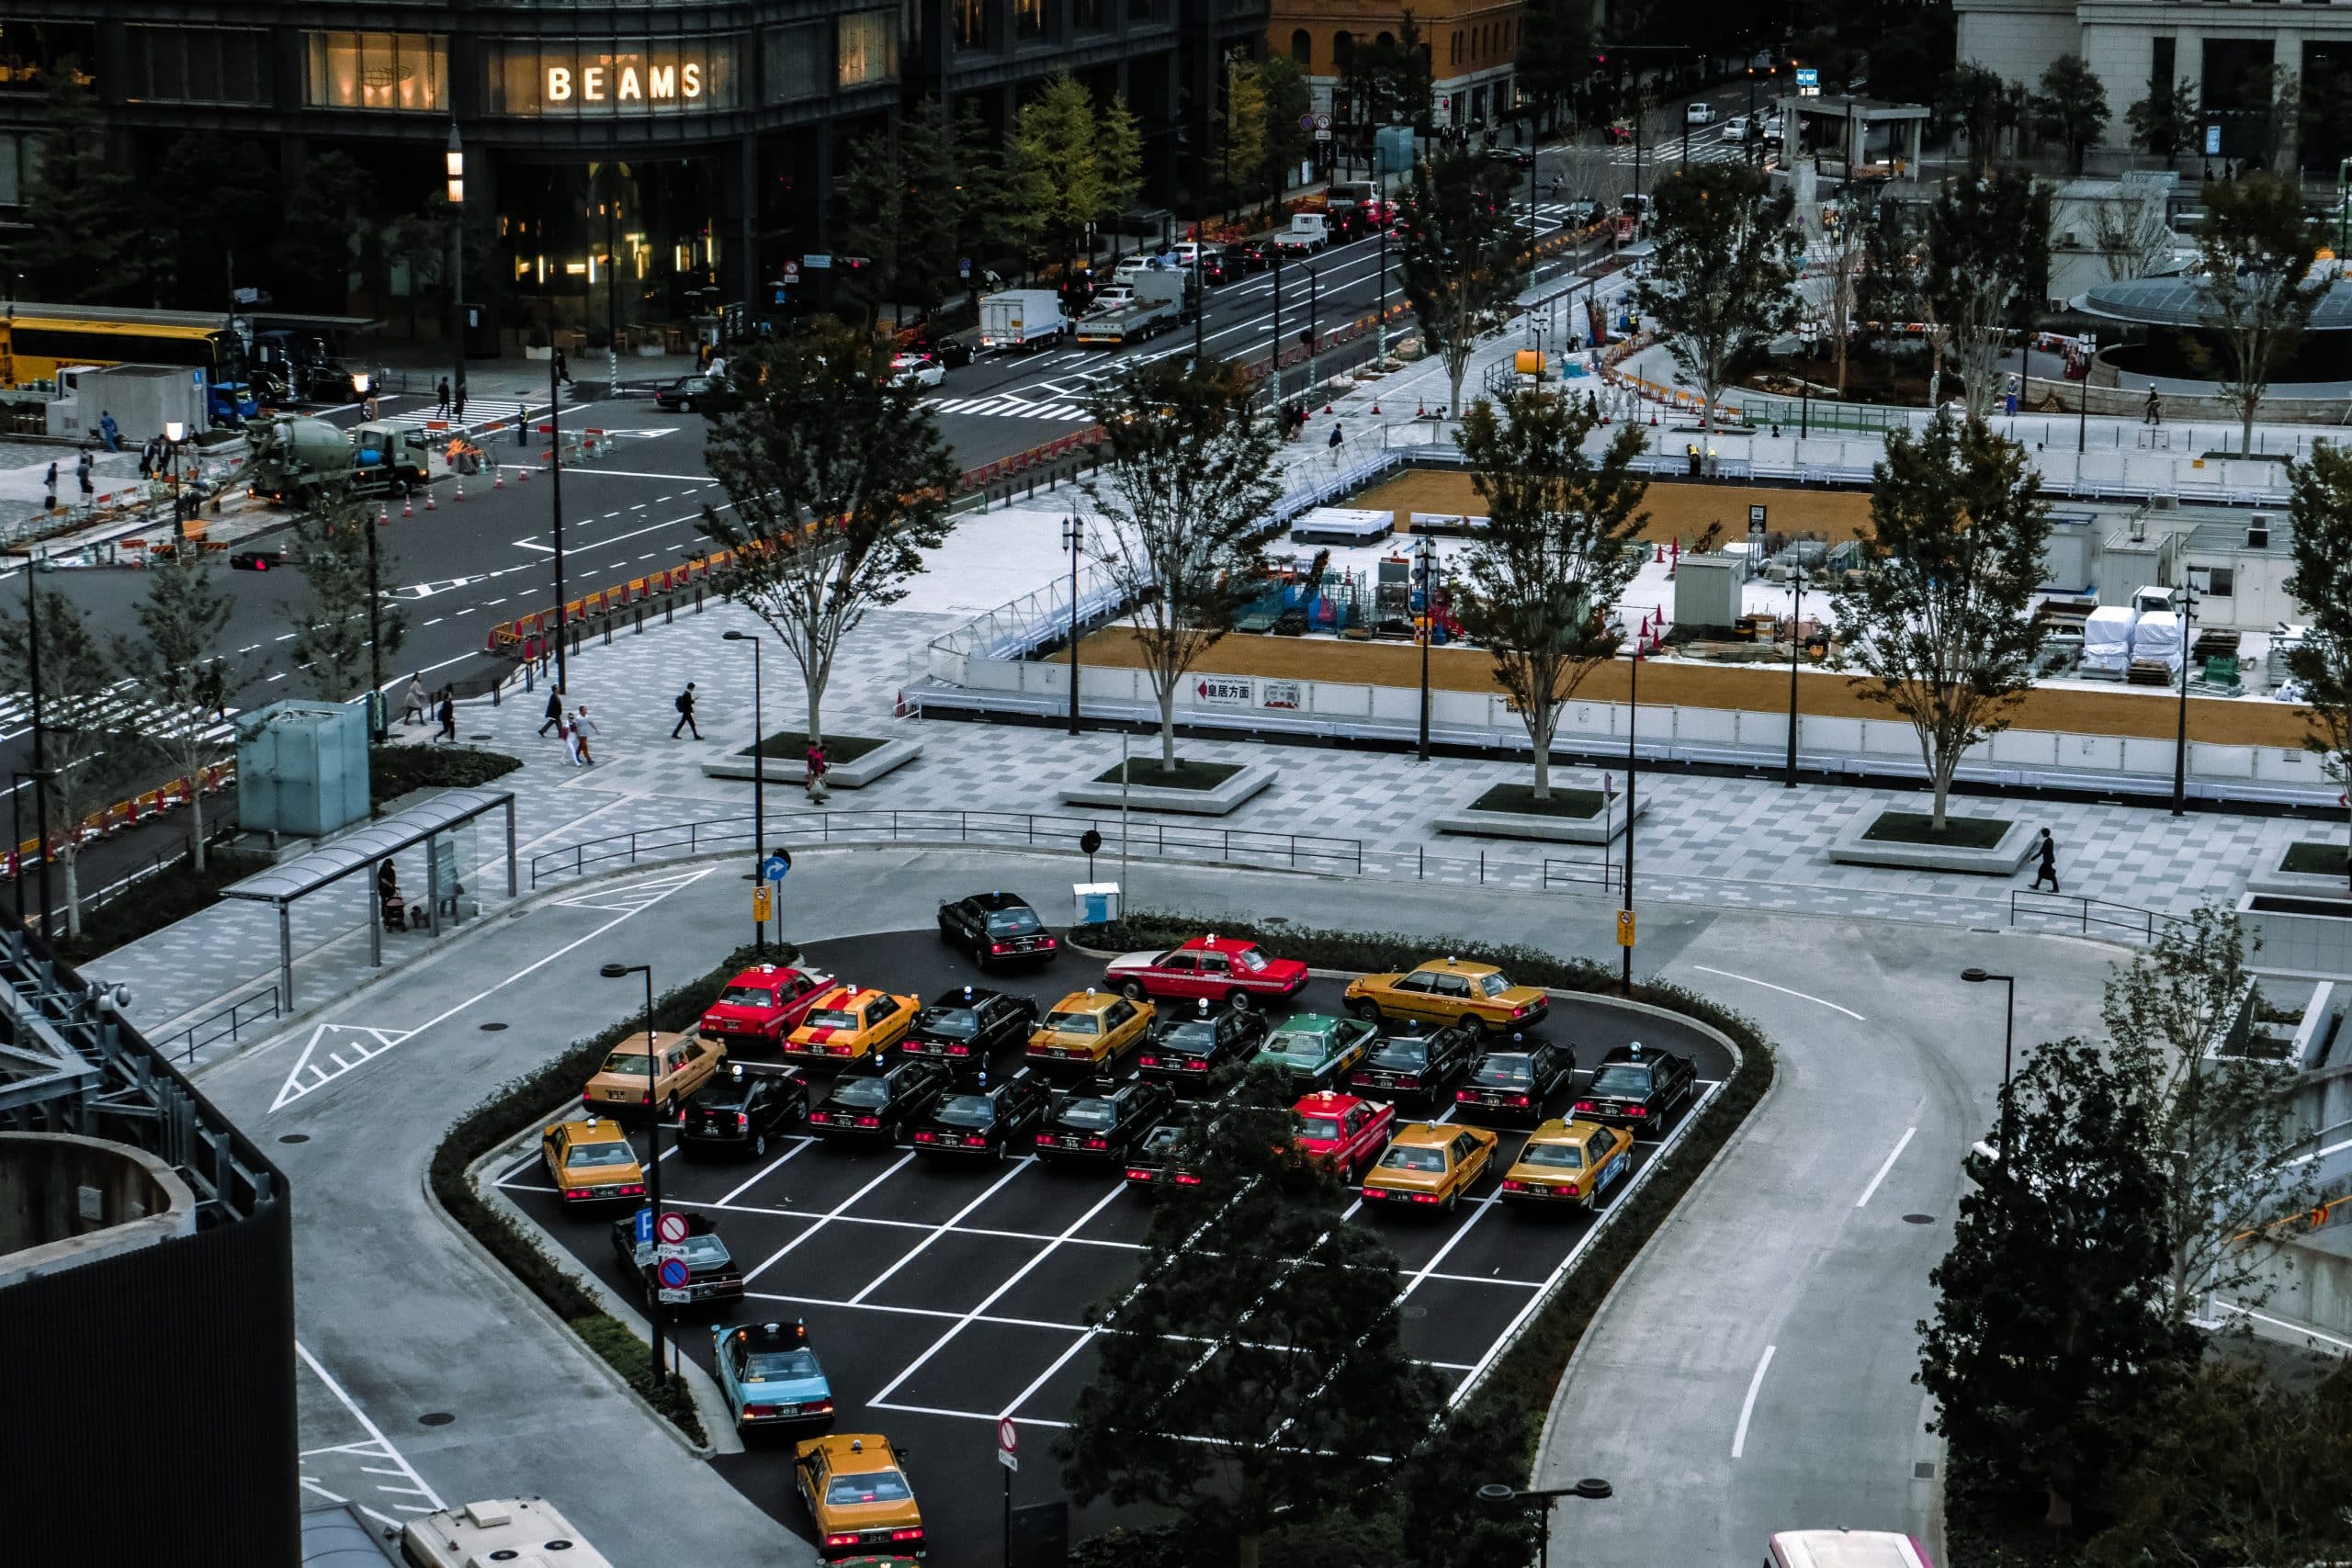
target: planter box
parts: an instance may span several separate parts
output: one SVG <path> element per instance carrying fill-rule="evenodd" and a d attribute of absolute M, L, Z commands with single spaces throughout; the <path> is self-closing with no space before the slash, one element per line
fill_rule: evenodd
<path fill-rule="evenodd" d="M 1272 784 L 1277 771 L 1270 765 L 1253 764 L 1245 766 L 1218 785 L 1209 789 L 1181 789 L 1131 783 L 1125 793 L 1124 800 L 1130 809 L 1169 813 L 1212 816 L 1226 816 Z M 1058 795 L 1063 804 L 1117 810 L 1124 797 L 1118 784 L 1099 784 L 1090 778 L 1063 788 Z"/>
<path fill-rule="evenodd" d="M 2344 874 L 2284 871 L 2282 863 L 2290 846 L 2283 846 L 2267 861 L 2263 868 L 2248 877 L 2247 888 L 2250 892 L 2339 901 L 2352 899 L 2352 886 Z M 2340 850 L 2341 838 L 2317 840 Z"/>
<path fill-rule="evenodd" d="M 922 750 L 921 742 L 892 739 L 852 761 L 832 762 L 824 777 L 829 789 L 860 789 L 876 782 L 888 773 L 919 758 Z M 753 780 L 756 765 L 747 750 L 702 765 L 706 776 L 722 779 Z M 797 788 L 805 782 L 807 769 L 801 761 L 784 758 L 767 758 L 762 770 L 768 781 Z"/>
<path fill-rule="evenodd" d="M 1611 811 L 1601 816 L 1583 818 L 1467 808 L 1437 818 L 1434 825 L 1438 832 L 1582 844 L 1602 844 L 1624 837 L 1629 822 L 1622 802 Z M 1646 815 L 1651 807 L 1643 800 L 1634 815 Z"/>
<path fill-rule="evenodd" d="M 2038 830 L 2021 818 L 2014 821 L 1993 847 L 1982 849 L 1868 840 L 1863 837 L 1874 826 L 1881 813 L 1874 808 L 1857 814 L 1838 834 L 1827 854 L 1832 861 L 1844 863 L 2001 876 L 2013 876 L 2034 852 L 2039 840 Z"/>

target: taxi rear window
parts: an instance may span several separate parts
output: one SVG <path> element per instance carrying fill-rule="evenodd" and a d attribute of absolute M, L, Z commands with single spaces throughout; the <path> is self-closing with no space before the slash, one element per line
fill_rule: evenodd
<path fill-rule="evenodd" d="M 854 1013 L 836 1009 L 813 1010 L 805 1016 L 806 1026 L 820 1028 L 859 1028 L 862 1021 Z"/>
<path fill-rule="evenodd" d="M 973 1009 L 959 1007 L 933 1007 L 923 1010 L 917 1021 L 917 1027 L 929 1034 L 956 1039 L 967 1039 L 977 1033 L 978 1022 L 977 1012 Z"/>
<path fill-rule="evenodd" d="M 890 1091 L 888 1080 L 880 1077 L 845 1078 L 836 1085 L 831 1097 L 835 1103 L 846 1106 L 865 1108 L 881 1107 L 888 1102 Z"/>
<path fill-rule="evenodd" d="M 1510 988 L 1508 981 L 1499 974 L 1490 974 L 1477 978 L 1475 983 L 1486 997 L 1498 997 Z"/>
<path fill-rule="evenodd" d="M 1026 908 L 996 911 L 988 916 L 987 930 L 990 935 L 1022 935 L 1032 934 L 1041 930 L 1041 925 L 1034 912 Z"/>
<path fill-rule="evenodd" d="M 829 1481 L 826 1495 L 827 1504 L 840 1506 L 907 1501 L 912 1496 L 910 1487 L 899 1472 L 893 1470 L 850 1475 L 835 1475 Z"/>
<path fill-rule="evenodd" d="M 804 1348 L 755 1352 L 747 1357 L 742 1375 L 745 1382 L 812 1378 L 820 1375 L 819 1364 L 813 1353 Z"/>
<path fill-rule="evenodd" d="M 1335 1141 L 1340 1137 L 1342 1130 L 1339 1119 L 1329 1116 L 1309 1116 L 1304 1118 L 1302 1123 L 1302 1136 L 1307 1139 L 1320 1141 Z"/>
<path fill-rule="evenodd" d="M 573 1145 L 567 1157 L 569 1166 L 579 1168 L 605 1168 L 636 1164 L 636 1156 L 628 1145 L 612 1143 Z"/>
<path fill-rule="evenodd" d="M 983 1127 L 991 1123 L 995 1116 L 995 1103 L 988 1095 L 968 1094 L 956 1096 L 947 1100 L 936 1112 L 935 1119 L 949 1125 Z"/>
<path fill-rule="evenodd" d="M 1589 1092 L 1600 1095 L 1646 1096 L 1652 1089 L 1652 1069 L 1648 1065 L 1614 1064 L 1602 1066 L 1596 1074 Z"/>
<path fill-rule="evenodd" d="M 718 998 L 718 1004 L 752 1008 L 763 1008 L 774 1006 L 775 995 L 770 987 L 760 986 L 729 986 Z"/>
<path fill-rule="evenodd" d="M 1073 1034 L 1095 1034 L 1101 1032 L 1101 1021 L 1099 1016 L 1091 1012 L 1068 1012 L 1057 1010 L 1047 1016 L 1044 1027 L 1053 1032 Z"/>
<path fill-rule="evenodd" d="M 1530 1083 L 1533 1076 L 1531 1057 L 1524 1055 L 1489 1055 L 1479 1064 L 1476 1076 L 1476 1082 L 1490 1085 L 1513 1085 Z"/>
<path fill-rule="evenodd" d="M 1382 1168 L 1396 1170 L 1442 1174 L 1447 1167 L 1442 1150 L 1414 1145 L 1392 1145 L 1379 1162 Z"/>
<path fill-rule="evenodd" d="M 1521 1162 L 1532 1166 L 1551 1167 L 1568 1169 L 1582 1169 L 1584 1163 L 1582 1148 L 1577 1144 L 1530 1143 L 1521 1154 Z"/>
<path fill-rule="evenodd" d="M 1114 1103 L 1107 1100 L 1090 1099 L 1072 1101 L 1065 1107 L 1057 1120 L 1065 1125 L 1084 1130 L 1102 1130 L 1113 1126 L 1118 1113 Z"/>
<path fill-rule="evenodd" d="M 601 1070 L 607 1073 L 623 1074 L 644 1077 L 649 1069 L 649 1058 L 646 1053 L 616 1051 L 608 1055 L 603 1063 Z"/>

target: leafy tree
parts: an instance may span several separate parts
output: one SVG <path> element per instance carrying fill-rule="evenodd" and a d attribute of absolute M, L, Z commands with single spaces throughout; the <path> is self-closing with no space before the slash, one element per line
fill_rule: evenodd
<path fill-rule="evenodd" d="M 1980 173 L 1994 158 L 2007 85 L 1996 73 L 1973 63 L 1962 63 L 1952 70 L 1946 96 L 1951 116 L 1967 142 L 1971 167 Z"/>
<path fill-rule="evenodd" d="M 1903 326 L 1924 321 L 1927 310 L 1924 295 L 1924 234 L 1916 206 L 1883 197 L 1869 208 L 1864 228 L 1860 265 L 1855 286 L 1855 308 L 1865 323 L 1874 323 L 1887 355 L 1891 383 L 1896 347 L 1904 340 Z"/>
<path fill-rule="evenodd" d="M 2332 278 L 2313 266 L 2321 237 L 2302 209 L 2301 182 L 2256 171 L 2233 181 L 2208 182 L 2197 243 L 2204 281 L 2199 296 L 2205 327 L 2184 344 L 2194 363 L 2218 378 L 2222 398 L 2236 405 L 2241 418 L 2242 452 L 2250 454 L 2256 411 L 2275 374 L 2290 361 Z"/>
<path fill-rule="evenodd" d="M 857 308 L 869 329 L 876 324 L 881 302 L 898 299 L 903 255 L 901 245 L 910 206 L 907 173 L 899 146 L 888 130 L 871 135 L 853 149 L 839 186 L 844 214 L 843 249 L 847 255 L 862 258 L 861 265 L 845 269 L 843 296 Z"/>
<path fill-rule="evenodd" d="M 1428 125 L 1434 103 L 1432 73 L 1422 31 L 1413 11 L 1405 8 L 1386 42 L 1360 37 L 1351 56 L 1340 63 L 1339 102 L 1344 118 L 1351 125 L 1370 129 L 1396 124 Z"/>
<path fill-rule="evenodd" d="M 967 97 L 960 106 L 953 142 L 958 181 L 957 254 L 973 255 L 976 265 L 968 286 L 976 295 L 981 284 L 980 274 L 989 262 L 1026 256 L 1040 239 L 1044 219 L 1044 172 L 1011 159 L 1006 140 L 991 135 L 976 102 Z"/>
<path fill-rule="evenodd" d="M 2167 1314 L 2176 1326 L 2188 1325 L 2210 1292 L 2249 1305 L 2259 1304 L 2266 1263 L 2281 1243 L 2281 1223 L 2308 1213 L 2314 1195 L 2312 1167 L 2292 1163 L 2304 1137 L 2289 1099 L 2298 1068 L 2224 1048 L 2249 1002 L 2248 935 L 2235 912 L 2208 906 L 2166 929 L 2113 974 L 2106 988 L 2102 1011 L 2119 1077 L 2143 1083 L 2158 1110 L 2156 1137 L 2169 1161 L 2166 1224 L 2173 1253 L 2163 1288 Z"/>
<path fill-rule="evenodd" d="M 1276 55 L 1259 62 L 1257 69 L 1264 97 L 1266 131 L 1264 158 L 1256 178 L 1270 203 L 1279 199 L 1291 172 L 1305 159 L 1314 144 L 1308 132 L 1300 129 L 1298 121 L 1312 108 L 1312 91 L 1298 65 L 1285 56 Z"/>
<path fill-rule="evenodd" d="M 2046 140 L 2060 142 L 2068 152 L 2075 175 L 2081 175 L 2087 148 L 2096 143 L 2110 118 L 2104 85 L 2080 54 L 2069 52 L 2052 61 L 2040 77 L 2040 91 L 2030 99 L 2036 131 Z"/>
<path fill-rule="evenodd" d="M 957 269 L 959 258 L 974 254 L 958 246 L 965 223 L 965 193 L 956 139 L 936 99 L 927 97 L 899 127 L 899 149 L 909 197 L 901 227 L 896 297 L 927 314 L 936 310 L 963 285 Z"/>
<path fill-rule="evenodd" d="M 2153 1562 L 2225 1568 L 2245 1563 L 2289 1564 L 2336 1562 L 2352 1556 L 2352 1517 L 2342 1506 L 2340 1480 L 2352 1464 L 2352 1371 L 2340 1365 L 2307 1393 L 2280 1387 L 2259 1365 L 2234 1359 L 2208 1359 L 2170 1388 L 2149 1422 L 2140 1458 L 2113 1482 L 2112 1523 L 2088 1544 L 2087 1557 L 2098 1568 L 2138 1568 Z"/>
<path fill-rule="evenodd" d="M 1097 115 L 1094 156 L 1099 204 L 1092 217 L 1099 225 L 1110 225 L 1134 204 L 1142 190 L 1142 132 L 1136 117 L 1124 98 L 1114 96 Z"/>
<path fill-rule="evenodd" d="M 1956 358 L 1965 381 L 1967 416 L 1978 422 L 1992 414 L 1999 378 L 1997 367 L 2007 330 L 2040 308 L 2048 292 L 2050 193 L 2029 176 L 2005 170 L 1962 177 L 1945 186 L 1930 209 L 1928 225 L 1926 304 L 1938 342 L 1938 367 L 1930 380 L 1930 406 L 1935 403 L 1944 352 Z"/>
<path fill-rule="evenodd" d="M 1498 1514 L 1476 1496 L 1477 1488 L 1507 1474 L 1534 1445 L 1538 1415 L 1521 1389 L 1485 1388 L 1445 1414 L 1419 1445 L 1397 1457 L 1387 1489 L 1401 1526 L 1399 1562 L 1416 1568 L 1498 1568 L 1529 1562 L 1541 1526 L 1532 1515 Z"/>
<path fill-rule="evenodd" d="M 1251 387 L 1238 367 L 1219 360 L 1169 356 L 1146 364 L 1096 394 L 1090 411 L 1106 433 L 1096 474 L 1082 485 L 1104 536 L 1091 551 L 1127 604 L 1136 646 L 1159 705 L 1162 767 L 1175 772 L 1174 699 L 1178 684 L 1201 656 L 1230 630 L 1240 609 L 1262 590 L 1265 547 L 1282 533 L 1272 511 L 1282 491 L 1272 473 L 1276 439 L 1272 422 L 1253 414 Z"/>
<path fill-rule="evenodd" d="M 159 309 L 224 310 L 228 304 L 233 253 L 243 251 L 249 269 L 258 265 L 279 227 L 282 189 L 270 178 L 271 164 L 253 141 L 227 141 L 217 134 L 187 132 L 173 141 L 155 174 L 157 189 L 207 193 L 201 200 L 161 203 L 146 216 L 155 241 L 154 270 L 150 279 Z"/>
<path fill-rule="evenodd" d="M 835 320 L 820 318 L 729 362 L 728 376 L 741 405 L 717 419 L 706 454 L 708 469 L 729 495 L 728 512 L 706 505 L 699 530 L 733 556 L 721 580 L 727 596 L 752 611 L 775 632 L 799 668 L 807 696 L 806 735 L 812 744 L 822 741 L 821 705 L 839 649 L 869 611 L 897 603 L 922 565 L 922 552 L 943 545 L 956 521 L 947 503 L 958 473 L 931 414 L 913 389 L 889 385 L 890 348 Z"/>
<path fill-rule="evenodd" d="M 63 875 L 65 941 L 78 943 L 82 931 L 78 862 L 84 821 L 113 802 L 130 749 L 119 731 L 124 719 L 117 690 L 118 674 L 98 635 L 77 604 L 52 590 L 39 593 L 39 662 L 43 741 L 40 761 L 48 774 L 45 790 L 47 818 L 36 827 Z M 9 690 L 34 692 L 32 616 L 13 612 L 0 617 L 0 677 Z"/>
<path fill-rule="evenodd" d="M 2029 614 L 2042 576 L 2042 551 L 2049 530 L 2046 502 L 2023 449 L 1974 421 L 1961 425 L 1941 412 L 1922 432 L 1888 431 L 1883 459 L 1875 468 L 1862 569 L 1834 589 L 1833 606 L 1847 657 L 1867 672 L 1859 688 L 1864 699 L 1887 705 L 1915 728 L 1933 787 L 1933 830 L 1944 831 L 1951 779 L 1966 750 L 2008 725 L 2009 714 L 2030 683 L 2044 630 Z"/>
<path fill-rule="evenodd" d="M 1405 297 L 1419 320 L 1425 343 L 1447 366 L 1451 413 L 1459 418 L 1463 381 L 1477 342 L 1510 321 L 1529 263 L 1509 209 L 1515 181 L 1508 166 L 1464 149 L 1418 163 L 1402 205 L 1409 224 L 1403 243 L 1402 279 Z"/>
<path fill-rule="evenodd" d="M 2172 83 L 2150 81 L 2148 95 L 2130 105 L 2125 118 L 2132 132 L 2134 142 L 2154 156 L 2169 162 L 2196 145 L 2198 96 L 2196 81 L 2184 75 Z"/>
<path fill-rule="evenodd" d="M 1522 39 L 1517 59 L 1519 84 L 1538 103 L 1546 128 L 1556 128 L 1562 121 L 1565 105 L 1592 74 L 1595 36 L 1593 8 L 1576 0 L 1531 0 L 1524 17 Z"/>
<path fill-rule="evenodd" d="M 350 156 L 337 150 L 310 155 L 286 206 L 286 219 L 278 233 L 273 258 L 283 308 L 291 302 L 340 310 L 359 275 L 358 262 L 373 227 L 371 217 L 379 196 L 373 179 Z"/>
<path fill-rule="evenodd" d="M 1697 164 L 1660 179 L 1648 217 L 1657 256 L 1636 288 L 1634 299 L 1646 322 L 1654 321 L 1677 365 L 1702 391 L 1704 445 L 1712 449 L 1717 402 L 1723 391 L 1780 336 L 1793 329 L 1799 311 L 1793 287 L 1802 259 L 1802 238 L 1791 221 L 1795 198 L 1760 169 L 1747 164 Z"/>
<path fill-rule="evenodd" d="M 402 645 L 406 625 L 404 612 L 381 583 L 375 509 L 369 502 L 356 496 L 331 492 L 294 519 L 295 551 L 302 567 L 306 593 L 290 610 L 290 625 L 295 636 L 287 651 L 317 697 L 341 703 L 361 689 L 381 689 L 385 661 Z"/>
<path fill-rule="evenodd" d="M 1260 67 L 1244 48 L 1236 48 L 1226 56 L 1225 111 L 1217 125 L 1217 185 L 1228 201 L 1238 193 L 1258 191 L 1266 167 L 1271 141 L 1266 84 Z"/>
<path fill-rule="evenodd" d="M 2011 1145 L 1965 1160 L 1973 1188 L 1962 1196 L 1951 1249 L 1929 1277 L 1939 1293 L 1934 1320 L 1923 1323 L 1919 1382 L 1939 1405 L 1932 1427 L 2010 1490 L 2041 1492 L 2051 1529 L 2068 1529 L 2077 1505 L 2097 1505 L 2109 1478 L 2132 1459 L 2166 1382 L 2195 1352 L 2198 1337 L 2167 1323 L 2159 1283 L 2170 1253 L 2154 1106 L 2088 1044 L 2074 1038 L 2035 1048 L 2007 1097 Z"/>
<path fill-rule="evenodd" d="M 399 214 L 382 224 L 377 235 L 379 254 L 387 268 L 396 265 L 404 268 L 409 278 L 408 312 L 411 336 L 415 337 L 421 305 L 428 287 L 444 285 L 451 241 L 452 220 L 446 202 L 421 211 Z M 441 320 L 447 320 L 445 294 Z"/>
<path fill-rule="evenodd" d="M 45 82 L 40 109 L 40 129 L 30 141 L 23 189 L 22 226 L 10 242 L 15 265 L 24 273 L 33 297 L 58 302 L 104 302 L 139 299 L 150 259 L 143 238 L 146 223 L 133 180 L 109 159 L 98 99 L 76 60 L 58 61 Z"/>
<path fill-rule="evenodd" d="M 1458 436 L 1476 490 L 1488 503 L 1488 522 L 1460 560 L 1468 589 L 1456 596 L 1456 610 L 1469 636 L 1489 652 L 1498 682 L 1513 699 L 1532 744 L 1534 798 L 1549 800 L 1548 765 L 1559 716 L 1585 677 L 1615 655 L 1623 636 L 1610 613 L 1638 570 L 1646 484 L 1631 468 L 1646 445 L 1645 433 L 1630 423 L 1621 427 L 1596 461 L 1584 447 L 1600 417 L 1583 400 L 1540 389 L 1502 393 L 1498 407 L 1484 399 L 1472 406 Z"/>
<path fill-rule="evenodd" d="M 209 555 L 196 548 L 179 548 L 160 556 L 148 567 L 145 597 L 137 609 L 141 636 L 135 640 L 117 639 L 114 660 L 131 682 L 140 740 L 163 761 L 169 774 L 196 782 L 204 771 L 226 763 L 234 754 L 233 739 L 222 721 L 229 694 L 259 671 L 253 666 L 232 672 L 230 660 L 219 652 L 234 605 L 214 581 Z M 201 789 L 190 789 L 190 858 L 195 871 L 203 873 L 208 858 Z"/>
<path fill-rule="evenodd" d="M 1402 1350 L 1396 1257 L 1377 1232 L 1342 1220 L 1347 1191 L 1329 1172 L 1297 1158 L 1294 1090 L 1279 1069 L 1257 1068 L 1220 1083 L 1221 1094 L 1196 1113 L 1171 1156 L 1199 1184 L 1169 1189 L 1154 1214 L 1137 1284 L 1088 1311 L 1100 1361 L 1057 1449 L 1072 1497 L 1168 1506 L 1201 1534 L 1231 1537 L 1237 1568 L 1258 1568 L 1261 1540 L 1288 1517 L 1312 1516 L 1371 1494 L 1384 1479 L 1374 1456 L 1427 1422 L 1436 1404 L 1434 1380 Z"/>
<path fill-rule="evenodd" d="M 2309 459 L 2289 465 L 2293 574 L 2286 585 L 2309 624 L 2304 637 L 2288 647 L 2287 666 L 2297 686 L 2307 728 L 2302 745 L 2319 756 L 2324 773 L 2352 794 L 2352 450 L 2324 440 L 2314 441 Z M 2346 846 L 2346 880 L 2352 881 L 2352 845 Z"/>
<path fill-rule="evenodd" d="M 2301 118 L 2301 92 L 2297 75 L 2279 65 L 2266 71 L 2258 68 L 2249 73 L 2241 93 L 2241 102 L 2251 114 L 2247 127 L 2252 143 L 2248 167 L 2252 171 L 2275 171 L 2282 162 L 2292 163 L 2284 156 L 2293 149 L 2295 130 Z"/>
<path fill-rule="evenodd" d="M 1038 201 L 1041 230 L 1052 254 L 1067 259 L 1074 255 L 1088 228 L 1104 209 L 1109 187 L 1100 158 L 1100 128 L 1088 88 L 1064 71 L 1047 76 L 1037 95 L 1018 109 L 1006 148 L 1006 163 L 1023 194 Z"/>

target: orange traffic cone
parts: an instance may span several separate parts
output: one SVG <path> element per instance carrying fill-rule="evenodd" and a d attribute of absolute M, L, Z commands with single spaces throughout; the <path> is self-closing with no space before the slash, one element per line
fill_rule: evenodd
<path fill-rule="evenodd" d="M 434 492 L 428 489 L 426 492 L 425 508 L 428 513 L 437 510 Z"/>
<path fill-rule="evenodd" d="M 1425 404 L 1417 402 L 1416 419 L 1422 419 L 1427 417 Z"/>
<path fill-rule="evenodd" d="M 388 502 L 379 502 L 379 513 L 378 523 L 379 526 L 387 525 L 389 522 L 389 511 Z"/>
<path fill-rule="evenodd" d="M 465 498 L 461 477 L 457 480 L 454 500 L 458 502 L 461 503 Z"/>
<path fill-rule="evenodd" d="M 493 467 L 493 491 L 502 491 L 503 487 L 503 467 Z"/>
<path fill-rule="evenodd" d="M 1653 564 L 1663 564 L 1665 559 L 1664 548 L 1663 544 L 1654 544 L 1654 554 Z"/>
<path fill-rule="evenodd" d="M 1324 412 L 1329 415 L 1334 412 L 1333 406 L 1328 402 Z"/>
<path fill-rule="evenodd" d="M 1658 426 L 1659 422 L 1655 409 L 1653 409 L 1650 423 L 1651 426 L 1655 428 Z"/>
<path fill-rule="evenodd" d="M 1375 400 L 1370 411 L 1373 415 L 1376 416 L 1380 414 L 1381 411 Z"/>
<path fill-rule="evenodd" d="M 518 467 L 518 483 L 527 482 L 533 471 L 529 466 L 526 464 Z"/>
<path fill-rule="evenodd" d="M 407 492 L 403 491 L 403 518 L 408 518 L 413 515 L 413 501 Z"/>

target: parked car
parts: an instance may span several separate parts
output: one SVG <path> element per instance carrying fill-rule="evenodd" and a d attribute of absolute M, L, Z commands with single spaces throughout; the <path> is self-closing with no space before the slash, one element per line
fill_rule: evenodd
<path fill-rule="evenodd" d="M 807 1082 L 796 1069 L 773 1065 L 730 1061 L 686 1102 L 678 1131 L 680 1154 L 715 1153 L 764 1158 L 771 1140 L 805 1120 L 809 1107 Z"/>
<path fill-rule="evenodd" d="M 706 413 L 722 412 L 740 407 L 740 397 L 725 381 L 699 373 L 682 376 L 670 384 L 656 390 L 654 398 L 657 408 L 663 412 L 702 412 Z"/>
<path fill-rule="evenodd" d="M 915 351 L 897 354 L 892 357 L 890 381 L 892 387 L 935 388 L 944 382 L 944 366 L 929 352 Z"/>

